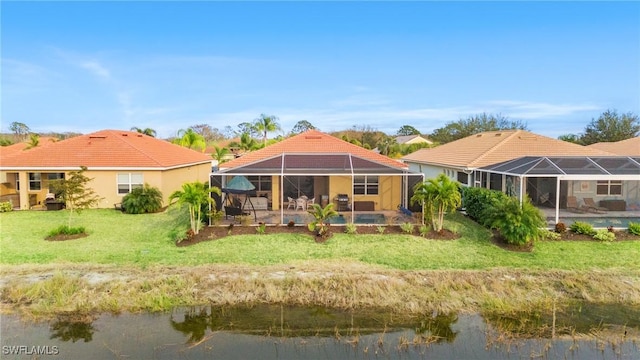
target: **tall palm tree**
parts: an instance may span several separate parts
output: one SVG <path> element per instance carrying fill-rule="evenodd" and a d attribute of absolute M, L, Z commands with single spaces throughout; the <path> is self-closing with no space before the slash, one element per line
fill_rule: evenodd
<path fill-rule="evenodd" d="M 206 183 L 198 182 L 197 181 L 192 183 L 186 183 L 182 185 L 182 190 L 178 190 L 172 193 L 169 197 L 170 203 L 172 204 L 176 202 L 178 206 L 187 205 L 188 207 L 190 219 L 190 227 L 194 234 L 198 234 L 201 227 L 202 205 L 207 204 L 215 205 L 215 201 L 211 198 L 210 193 L 215 193 L 221 196 L 221 190 L 217 187 L 209 187 Z"/>
<path fill-rule="evenodd" d="M 263 146 L 266 146 L 267 138 L 268 133 L 281 130 L 280 126 L 277 121 L 278 117 L 271 115 L 261 114 L 259 118 L 255 119 L 254 123 L 255 129 L 263 135 Z"/>
<path fill-rule="evenodd" d="M 28 140 L 26 149 L 30 149 L 39 146 L 40 142 L 40 137 L 38 134 L 32 133 L 30 134 L 29 135 L 29 142 Z"/>
<path fill-rule="evenodd" d="M 133 127 L 129 130 L 134 131 L 135 131 L 139 133 L 153 137 L 156 137 L 157 133 L 154 129 L 150 128 L 146 128 L 142 129 L 137 127 Z"/>
<path fill-rule="evenodd" d="M 414 194 L 411 199 L 411 203 L 421 203 L 425 210 L 424 214 L 425 218 L 430 218 L 434 231 L 440 232 L 443 228 L 444 220 L 444 213 L 454 210 L 461 205 L 461 195 L 459 189 L 459 183 L 450 179 L 444 173 L 437 176 L 439 177 L 429 179 L 417 184 L 414 188 Z"/>
<path fill-rule="evenodd" d="M 173 142 L 190 149 L 197 149 L 204 150 L 206 147 L 206 142 L 203 136 L 194 131 L 192 128 L 185 129 L 187 130 L 182 129 L 178 131 L 177 135 L 177 139 Z"/>

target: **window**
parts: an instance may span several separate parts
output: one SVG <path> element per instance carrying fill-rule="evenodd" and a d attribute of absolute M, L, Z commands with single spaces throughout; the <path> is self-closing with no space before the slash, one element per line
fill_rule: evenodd
<path fill-rule="evenodd" d="M 457 181 L 466 186 L 468 183 L 468 181 L 469 175 L 463 172 L 458 172 L 457 175 Z"/>
<path fill-rule="evenodd" d="M 49 183 L 49 191 L 50 193 L 54 193 L 54 190 L 52 186 L 53 182 L 57 180 L 63 180 L 64 178 L 64 173 L 48 173 L 47 176 Z"/>
<path fill-rule="evenodd" d="M 36 190 L 41 190 L 41 173 L 28 173 L 29 183 L 29 190 L 33 191 Z"/>
<path fill-rule="evenodd" d="M 597 195 L 622 195 L 622 180 L 612 180 L 608 181 L 606 180 L 602 181 L 597 181 L 596 191 Z"/>
<path fill-rule="evenodd" d="M 143 187 L 143 175 L 140 173 L 119 173 L 117 176 L 117 188 L 118 194 L 126 194 L 130 193 L 134 189 Z"/>
<path fill-rule="evenodd" d="M 378 195 L 378 176 L 355 176 L 354 179 L 353 190 L 356 195 Z"/>
<path fill-rule="evenodd" d="M 15 182 L 16 190 L 19 191 L 20 191 L 20 186 L 19 173 L 15 173 Z"/>
<path fill-rule="evenodd" d="M 255 190 L 258 191 L 271 191 L 272 189 L 272 177 L 270 176 L 247 176 L 248 180 L 255 186 Z"/>

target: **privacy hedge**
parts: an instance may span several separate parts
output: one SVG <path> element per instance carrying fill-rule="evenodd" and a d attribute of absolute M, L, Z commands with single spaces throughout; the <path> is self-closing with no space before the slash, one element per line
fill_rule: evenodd
<path fill-rule="evenodd" d="M 499 191 L 476 187 L 462 187 L 462 206 L 466 209 L 466 213 L 473 219 L 480 224 L 486 227 L 490 227 L 494 220 L 491 216 L 486 216 L 491 213 L 487 208 L 490 207 L 497 201 L 502 202 L 508 200 L 509 196 Z"/>

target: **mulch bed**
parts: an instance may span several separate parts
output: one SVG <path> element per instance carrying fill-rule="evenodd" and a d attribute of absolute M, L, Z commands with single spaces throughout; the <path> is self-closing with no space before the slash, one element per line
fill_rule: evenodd
<path fill-rule="evenodd" d="M 83 233 L 81 234 L 68 235 L 62 234 L 56 235 L 54 236 L 46 237 L 45 240 L 50 241 L 61 241 L 72 240 L 87 237 L 88 235 L 87 233 Z"/>
<path fill-rule="evenodd" d="M 210 241 L 220 239 L 228 236 L 239 235 L 256 234 L 256 226 L 245 226 L 235 225 L 230 230 L 229 226 L 210 226 L 204 228 L 197 234 L 176 244 L 180 247 L 188 246 L 205 241 Z M 334 234 L 341 233 L 345 233 L 346 226 L 331 226 L 329 235 L 325 237 L 317 237 L 304 226 L 267 226 L 265 234 L 300 234 L 315 238 L 316 242 L 323 242 L 331 238 Z M 432 240 L 453 240 L 458 239 L 460 235 L 445 229 L 440 233 L 432 231 L 425 238 Z M 358 226 L 356 234 L 360 235 L 367 234 L 379 234 L 376 226 Z M 407 234 L 397 225 L 386 225 L 384 234 Z M 417 225 L 414 230 L 413 235 L 420 236 Z"/>
<path fill-rule="evenodd" d="M 519 246 L 507 243 L 507 242 L 500 234 L 497 230 L 493 230 L 492 243 L 506 250 L 518 252 L 529 252 L 533 251 L 534 245 L 530 243 L 524 246 Z M 561 236 L 559 240 L 544 240 L 547 241 L 591 241 L 600 242 L 600 240 L 595 239 L 591 236 L 583 234 L 577 234 L 570 231 L 566 231 L 560 234 Z M 632 234 L 625 230 L 614 231 L 616 238 L 614 241 L 636 241 L 640 240 L 640 236 Z"/>

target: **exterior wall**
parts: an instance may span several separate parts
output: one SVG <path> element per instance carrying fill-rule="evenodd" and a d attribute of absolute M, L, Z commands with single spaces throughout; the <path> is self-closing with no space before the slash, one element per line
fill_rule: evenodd
<path fill-rule="evenodd" d="M 439 175 L 443 173 L 448 176 L 451 180 L 458 181 L 458 172 L 461 172 L 461 170 L 455 168 L 430 165 L 414 163 L 407 162 L 410 172 L 417 172 L 425 174 L 425 180 L 435 178 Z M 468 179 L 469 183 L 464 183 L 461 185 L 468 186 L 473 185 L 472 175 L 468 175 Z"/>
<path fill-rule="evenodd" d="M 329 179 L 329 201 L 335 203 L 334 198 L 339 194 L 345 194 L 349 195 L 350 205 L 353 206 L 353 201 L 373 201 L 375 205 L 375 210 L 395 210 L 401 204 L 402 196 L 402 177 L 398 176 L 379 176 L 378 195 L 353 195 L 352 180 L 352 176 L 334 176 Z"/>
<path fill-rule="evenodd" d="M 174 191 L 180 189 L 183 183 L 197 181 L 207 182 L 212 168 L 208 163 L 189 167 L 165 171 L 152 170 L 148 171 L 122 170 L 87 170 L 84 176 L 94 179 L 87 184 L 101 199 L 96 208 L 113 208 L 114 204 L 122 202 L 122 198 L 127 194 L 118 194 L 117 183 L 117 175 L 121 173 L 141 173 L 143 177 L 143 182 L 160 189 L 163 195 L 163 204 L 168 205 L 169 195 Z M 31 203 L 43 204 L 49 189 L 49 183 L 46 173 L 58 173 L 62 171 L 37 171 L 42 174 L 41 189 L 36 191 L 29 190 L 28 171 L 20 171 L 19 176 L 21 191 L 19 192 L 21 209 L 29 209 Z M 15 182 L 3 185 L 3 196 L 5 191 L 15 190 Z M 69 172 L 65 172 L 65 178 L 69 177 Z"/>
<path fill-rule="evenodd" d="M 622 195 L 598 195 L 596 189 L 597 181 L 568 181 L 568 194 L 574 196 L 578 199 L 580 204 L 582 204 L 582 199 L 587 198 L 592 198 L 597 205 L 600 200 L 624 200 L 627 205 L 627 209 L 631 209 L 640 210 L 640 181 L 622 181 Z"/>
<path fill-rule="evenodd" d="M 280 187 L 280 176 L 276 175 L 272 175 L 272 196 L 271 194 L 272 201 L 272 210 L 276 210 L 280 209 L 281 194 Z"/>

